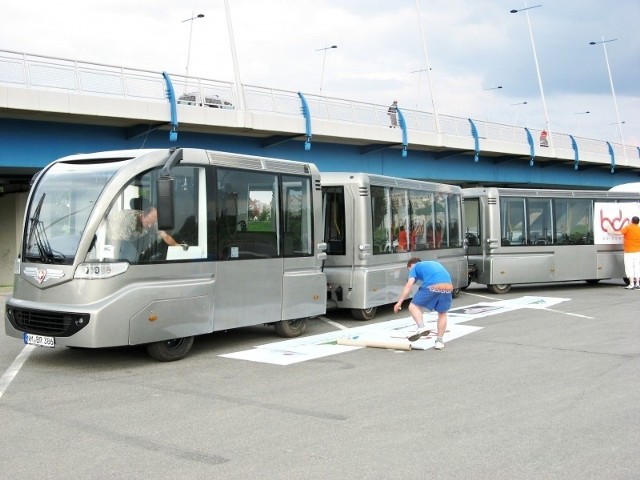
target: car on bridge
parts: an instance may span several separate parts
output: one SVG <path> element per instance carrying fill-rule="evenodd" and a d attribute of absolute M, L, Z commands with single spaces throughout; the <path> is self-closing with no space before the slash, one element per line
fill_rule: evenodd
<path fill-rule="evenodd" d="M 234 109 L 234 105 L 229 101 L 222 98 L 218 95 L 210 95 L 204 97 L 204 105 L 211 108 Z M 181 104 L 190 105 L 203 106 L 200 93 L 198 91 L 193 93 L 185 93 L 179 97 L 177 103 Z"/>

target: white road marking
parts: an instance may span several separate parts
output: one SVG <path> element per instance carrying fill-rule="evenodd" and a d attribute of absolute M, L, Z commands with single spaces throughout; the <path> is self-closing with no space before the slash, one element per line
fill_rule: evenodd
<path fill-rule="evenodd" d="M 35 347 L 36 346 L 30 345 L 26 345 L 20 353 L 15 359 L 11 365 L 4 373 L 0 379 L 0 398 L 1 398 L 11 382 L 24 364 Z"/>
<path fill-rule="evenodd" d="M 555 313 L 566 314 L 564 315 L 574 316 L 587 319 L 594 319 L 594 317 L 573 313 L 568 312 L 564 312 L 552 309 L 546 308 L 541 309 L 543 310 L 547 310 Z"/>
<path fill-rule="evenodd" d="M 318 316 L 319 319 L 339 329 L 344 330 L 348 329 L 350 327 L 347 327 L 329 319 L 323 316 Z"/>
<path fill-rule="evenodd" d="M 466 292 L 460 292 L 463 293 L 466 295 L 487 299 L 491 300 L 496 301 L 496 300 L 495 296 L 490 296 L 477 294 L 471 293 L 464 291 Z"/>

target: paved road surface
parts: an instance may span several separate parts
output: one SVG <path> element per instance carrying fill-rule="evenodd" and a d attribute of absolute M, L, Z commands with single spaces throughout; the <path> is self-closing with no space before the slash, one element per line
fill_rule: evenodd
<path fill-rule="evenodd" d="M 459 296 L 453 306 L 517 298 L 527 295 L 572 299 L 545 310 L 520 309 L 467 322 L 483 329 L 447 343 L 445 350 L 401 352 L 369 348 L 286 366 L 223 358 L 218 356 L 277 340 L 271 328 L 256 327 L 198 337 L 191 355 L 178 363 L 155 363 L 139 348 L 96 350 L 34 348 L 8 385 L 0 388 L 0 479 L 116 478 L 121 479 L 511 479 L 640 479 L 640 291 L 625 291 L 617 281 L 592 286 L 581 283 L 513 288 L 509 294 L 497 296 L 474 284 Z M 17 340 L 0 334 L 0 375 L 5 381 L 24 346 Z M 325 318 L 312 321 L 307 336 L 336 330 L 336 324 L 350 327 L 364 325 L 341 312 L 330 312 Z M 374 322 L 405 317 L 406 309 L 395 315 L 390 307 L 381 309 Z"/>

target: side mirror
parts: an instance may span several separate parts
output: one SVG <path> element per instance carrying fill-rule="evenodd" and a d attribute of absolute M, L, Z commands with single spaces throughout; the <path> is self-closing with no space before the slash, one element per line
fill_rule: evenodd
<path fill-rule="evenodd" d="M 163 176 L 157 179 L 157 205 L 158 227 L 159 230 L 172 230 L 175 228 L 174 209 L 174 179 L 169 176 Z"/>

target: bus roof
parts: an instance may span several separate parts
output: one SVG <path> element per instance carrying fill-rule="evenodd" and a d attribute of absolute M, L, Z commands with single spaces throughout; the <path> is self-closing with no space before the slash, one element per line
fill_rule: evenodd
<path fill-rule="evenodd" d="M 640 192 L 640 182 L 634 182 L 632 183 L 621 184 L 611 188 L 610 191 L 615 192 Z"/>

